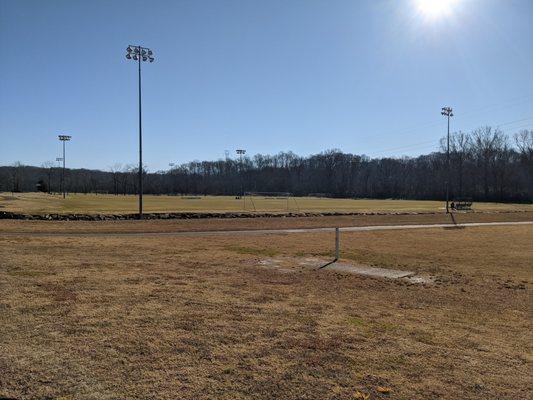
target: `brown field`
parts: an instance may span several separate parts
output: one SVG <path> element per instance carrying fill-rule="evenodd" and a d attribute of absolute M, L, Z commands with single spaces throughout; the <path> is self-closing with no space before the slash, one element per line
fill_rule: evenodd
<path fill-rule="evenodd" d="M 343 262 L 409 270 L 436 277 L 435 284 L 421 285 L 297 266 L 287 273 L 259 265 L 259 261 L 273 257 L 316 257 L 327 262 L 332 252 L 332 232 L 290 234 L 145 236 L 68 236 L 65 232 L 160 232 L 281 227 L 374 225 L 441 222 L 441 216 L 365 216 L 326 218 L 284 218 L 251 220 L 82 222 L 0 221 L 0 387 L 0 396 L 22 399 L 44 398 L 81 399 L 364 399 L 464 399 L 529 399 L 532 389 L 531 286 L 533 282 L 533 225 L 342 233 Z M 531 213 L 508 214 L 466 214 L 458 218 L 489 220 L 532 220 Z M 40 236 L 18 234 L 14 232 L 41 232 Z"/>
<path fill-rule="evenodd" d="M 303 197 L 290 198 L 288 202 L 284 199 L 255 197 L 252 204 L 251 198 L 237 199 L 233 196 L 192 196 L 144 195 L 144 212 L 253 212 L 255 207 L 255 211 L 270 212 L 322 212 L 329 211 L 352 212 L 425 211 L 438 212 L 443 210 L 444 202 L 440 201 L 355 199 L 342 199 Z M 59 213 L 113 213 L 117 214 L 134 213 L 138 212 L 138 197 L 133 195 L 121 196 L 85 194 L 69 194 L 65 200 L 59 195 L 50 195 L 42 193 L 0 193 L 0 210 L 36 214 Z M 474 211 L 501 211 L 512 210 L 533 211 L 533 204 L 479 203 L 474 203 Z"/>
<path fill-rule="evenodd" d="M 0 233 L 55 233 L 89 234 L 116 233 L 158 233 L 208 231 L 241 230 L 299 228 L 345 227 L 356 226 L 389 225 L 464 223 L 477 222 L 533 221 L 533 212 L 521 212 L 499 213 L 485 212 L 481 213 L 455 213 L 452 219 L 451 215 L 440 214 L 398 215 L 356 215 L 309 217 L 287 217 L 241 218 L 230 219 L 220 218 L 172 220 L 149 220 L 139 221 L 135 220 L 119 221 L 54 221 L 56 222 L 33 220 L 0 220 Z"/>

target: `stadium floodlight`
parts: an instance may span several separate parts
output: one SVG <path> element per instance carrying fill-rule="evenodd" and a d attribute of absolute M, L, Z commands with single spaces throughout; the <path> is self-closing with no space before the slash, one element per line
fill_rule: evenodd
<path fill-rule="evenodd" d="M 446 162 L 447 166 L 446 181 L 446 213 L 449 213 L 449 197 L 450 175 L 450 118 L 453 117 L 453 111 L 451 107 L 442 107 L 441 111 L 441 115 L 447 117 L 447 149 Z"/>
<path fill-rule="evenodd" d="M 246 154 L 246 150 L 244 149 L 237 149 L 236 152 L 239 156 L 240 160 L 240 167 L 242 170 L 243 164 L 243 156 Z"/>
<path fill-rule="evenodd" d="M 236 152 L 239 156 L 240 162 L 240 168 L 242 171 L 243 163 L 243 157 L 246 153 L 246 150 L 242 149 L 237 149 Z"/>
<path fill-rule="evenodd" d="M 60 185 L 64 200 L 66 196 L 64 185 L 65 165 L 65 142 L 71 140 L 71 136 L 69 135 L 58 135 L 59 140 L 63 143 L 63 156 L 61 160 L 63 161 L 63 165 L 61 179 L 61 183 Z M 61 159 L 57 158 L 55 159 L 58 161 Z"/>
<path fill-rule="evenodd" d="M 143 198 L 142 200 L 143 189 L 142 144 L 142 119 L 141 96 L 141 61 L 149 61 L 150 63 L 154 61 L 153 53 L 150 49 L 137 45 L 128 45 L 126 57 L 129 60 L 134 59 L 132 60 L 138 61 L 138 95 L 139 117 L 139 169 L 138 173 L 139 185 L 139 219 L 143 219 Z"/>

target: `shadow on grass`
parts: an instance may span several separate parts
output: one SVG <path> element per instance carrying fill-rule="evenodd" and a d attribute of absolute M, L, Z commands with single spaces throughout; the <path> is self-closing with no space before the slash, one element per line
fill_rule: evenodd
<path fill-rule="evenodd" d="M 449 230 L 460 229 L 464 229 L 465 227 L 458 224 L 453 213 L 451 212 L 450 211 L 449 215 L 454 226 L 448 227 L 444 227 L 443 229 Z"/>

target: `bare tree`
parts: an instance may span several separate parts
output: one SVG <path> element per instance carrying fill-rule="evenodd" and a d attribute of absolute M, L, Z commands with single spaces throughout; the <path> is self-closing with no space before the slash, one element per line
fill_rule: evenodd
<path fill-rule="evenodd" d="M 471 154 L 472 144 L 471 136 L 466 133 L 459 131 L 460 132 L 455 132 L 450 135 L 450 167 L 455 173 L 457 185 L 457 194 L 459 197 L 463 197 L 464 175 L 464 168 L 466 160 Z M 447 140 L 444 136 L 440 141 L 440 148 L 443 153 L 445 153 L 447 149 Z M 452 188 L 455 186 L 453 181 L 449 183 Z"/>
<path fill-rule="evenodd" d="M 246 190 L 254 191 L 291 192 L 296 195 L 321 194 L 332 197 L 348 197 L 430 199 L 443 199 L 446 168 L 446 157 L 444 141 L 436 152 L 416 157 L 382 158 L 371 159 L 364 156 L 344 153 L 339 150 L 331 150 L 301 158 L 290 152 L 283 152 L 272 155 L 257 155 L 243 159 L 243 169 L 239 168 L 239 162 L 231 159 L 210 161 L 194 161 L 175 166 L 169 171 L 144 172 L 144 193 L 185 193 L 231 195 L 239 193 L 243 177 Z M 508 136 L 495 128 L 484 127 L 468 133 L 458 132 L 451 134 L 450 147 L 451 187 L 453 195 L 470 197 L 476 201 L 533 201 L 533 140 L 531 131 L 523 131 L 513 136 L 512 147 Z M 136 164 L 128 165 L 114 164 L 107 172 L 83 169 L 69 170 L 69 186 L 73 191 L 86 192 L 97 190 L 111 193 L 136 194 L 138 187 L 138 170 Z M 50 168 L 17 165 L 0 167 L 0 190 L 33 191 L 39 181 L 44 179 Z"/>
<path fill-rule="evenodd" d="M 489 200 L 489 176 L 491 167 L 494 163 L 497 152 L 507 146 L 507 137 L 498 129 L 494 129 L 488 126 L 476 129 L 472 133 L 473 148 L 479 163 L 481 163 L 483 172 L 483 189 L 485 198 Z"/>
<path fill-rule="evenodd" d="M 47 174 L 48 188 L 48 193 L 50 194 L 52 190 L 51 189 L 51 183 L 53 174 L 54 166 L 55 168 L 55 163 L 52 161 L 46 161 L 40 166 L 45 169 Z"/>
<path fill-rule="evenodd" d="M 24 176 L 23 175 L 23 171 L 24 165 L 20 162 L 18 161 L 13 164 L 12 177 L 12 192 L 19 192 L 23 191 L 23 180 Z"/>
<path fill-rule="evenodd" d="M 526 183 L 525 190 L 528 194 L 533 192 L 533 130 L 522 130 L 514 135 L 515 142 L 518 149 L 520 153 L 520 160 L 522 168 L 520 170 L 518 174 L 524 178 L 522 178 Z"/>
<path fill-rule="evenodd" d="M 115 163 L 114 165 L 109 168 L 111 173 L 112 173 L 113 185 L 113 191 L 115 195 L 118 195 L 119 182 L 120 178 L 120 174 L 122 170 L 122 164 L 118 163 Z"/>
<path fill-rule="evenodd" d="M 529 159 L 529 160 L 533 159 L 533 130 L 522 130 L 514 135 L 514 139 L 517 147 L 522 155 Z"/>

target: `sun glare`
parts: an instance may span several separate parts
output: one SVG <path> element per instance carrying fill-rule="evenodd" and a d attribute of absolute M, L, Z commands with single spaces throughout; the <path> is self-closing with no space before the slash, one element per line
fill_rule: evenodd
<path fill-rule="evenodd" d="M 453 13 L 456 4 L 459 0 L 415 0 L 416 6 L 421 15 L 423 15 L 425 18 L 434 20 L 449 16 Z"/>

